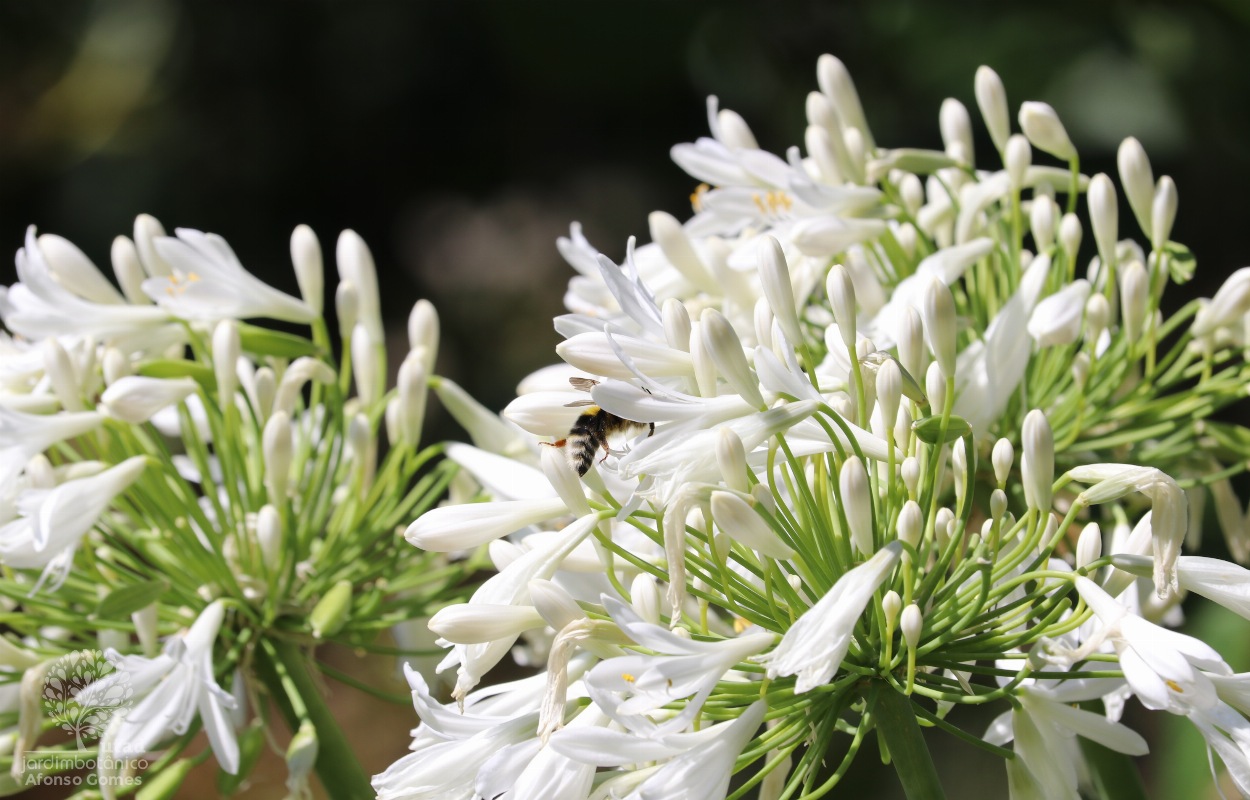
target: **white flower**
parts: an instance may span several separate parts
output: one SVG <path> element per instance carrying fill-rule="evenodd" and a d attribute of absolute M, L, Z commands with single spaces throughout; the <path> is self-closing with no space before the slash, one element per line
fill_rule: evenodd
<path fill-rule="evenodd" d="M 822 598 L 802 615 L 786 633 L 776 649 L 756 660 L 768 667 L 768 677 L 799 675 L 794 692 L 803 693 L 830 681 L 847 653 L 855 624 L 872 595 L 889 574 L 900 557 L 903 545 L 893 542 L 884 547 L 865 563 L 845 573 Z"/>
<path fill-rule="evenodd" d="M 167 735 L 184 735 L 198 713 L 220 766 L 228 773 L 235 774 L 239 766 L 239 749 L 227 711 L 235 707 L 235 698 L 216 683 L 213 674 L 212 650 L 224 616 L 224 606 L 219 600 L 206 607 L 188 630 L 167 640 L 162 653 L 151 659 L 140 656 L 124 656 L 112 651 L 105 653 L 116 668 L 116 680 L 128 680 L 135 694 L 144 696 L 126 715 L 113 740 L 113 751 L 120 757 L 134 758 L 155 749 Z M 104 691 L 115 677 L 111 676 L 84 690 L 83 694 Z"/>
<path fill-rule="evenodd" d="M 1074 343 L 1079 337 L 1086 301 L 1090 291 L 1090 284 L 1085 279 L 1078 279 L 1038 303 L 1029 318 L 1028 331 L 1040 347 L 1062 346 Z"/>
<path fill-rule="evenodd" d="M 1194 336 L 1206 336 L 1221 327 L 1229 326 L 1241 319 L 1246 312 L 1250 310 L 1250 267 L 1244 267 L 1235 271 L 1226 279 L 1210 302 L 1198 311 L 1191 329 Z"/>
<path fill-rule="evenodd" d="M 413 545 L 425 550 L 437 552 L 450 552 L 471 548 L 494 540 L 530 525 L 546 521 L 570 513 L 566 505 L 557 497 L 486 503 L 475 503 L 447 506 L 430 510 L 413 522 L 405 532 L 406 539 Z"/>
<path fill-rule="evenodd" d="M 262 317 L 298 323 L 310 323 L 319 318 L 319 314 L 303 301 L 272 288 L 246 270 L 223 238 L 214 234 L 184 228 L 176 230 L 177 237 L 160 237 L 155 240 L 155 250 L 173 267 L 172 275 L 152 277 L 143 282 L 143 289 L 157 304 L 171 314 L 182 319 L 213 321 L 226 318 L 242 319 Z"/>
<path fill-rule="evenodd" d="M 450 443 L 446 450 L 447 457 L 469 472 L 478 483 L 497 500 L 535 500 L 555 497 L 557 493 L 543 472 L 526 463 L 462 443 Z M 559 448 L 543 447 L 543 456 L 552 451 L 563 459 L 564 453 Z"/>
<path fill-rule="evenodd" d="M 752 506 L 735 494 L 722 491 L 714 491 L 711 496 L 711 511 L 716 524 L 733 539 L 763 555 L 782 560 L 792 558 L 795 552 L 779 538 Z"/>
<path fill-rule="evenodd" d="M 30 414 L 0 404 L 0 486 L 7 486 L 20 472 L 30 458 L 59 442 L 79 436 L 93 430 L 103 423 L 104 417 L 97 412 L 83 412 L 48 414 Z"/>
<path fill-rule="evenodd" d="M 507 800 L 585 800 L 591 789 L 596 771 L 595 766 L 572 758 L 550 746 L 544 746 L 541 739 L 532 739 L 511 746 L 499 752 L 483 765 L 477 776 L 475 788 L 481 798 L 494 798 L 505 793 Z M 593 703 L 580 712 L 564 730 L 575 736 L 584 735 L 602 730 L 608 719 Z"/>
<path fill-rule="evenodd" d="M 162 409 L 179 403 L 198 390 L 199 386 L 195 380 L 190 378 L 179 378 L 165 379 L 140 376 L 127 376 L 119 379 L 109 386 L 100 397 L 101 407 L 110 417 L 132 423 L 144 423 Z"/>
<path fill-rule="evenodd" d="M 1250 570 L 1221 559 L 1191 556 L 1180 556 L 1176 563 L 1176 573 L 1179 585 L 1182 590 L 1198 594 L 1224 606 L 1245 618 L 1250 619 Z M 1124 554 L 1113 557 L 1114 566 L 1141 575 L 1150 575 L 1153 570 L 1151 557 L 1134 554 Z"/>

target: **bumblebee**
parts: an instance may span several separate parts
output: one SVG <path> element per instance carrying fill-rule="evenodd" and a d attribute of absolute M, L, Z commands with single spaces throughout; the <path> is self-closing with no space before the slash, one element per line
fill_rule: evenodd
<path fill-rule="evenodd" d="M 549 446 L 565 448 L 567 461 L 576 471 L 579 476 L 584 476 L 589 470 L 599 449 L 605 450 L 604 461 L 609 453 L 608 438 L 620 434 L 629 434 L 648 428 L 648 437 L 654 433 L 655 423 L 642 423 L 624 419 L 596 406 L 593 400 L 580 400 L 568 404 L 564 407 L 585 407 L 585 411 L 579 415 L 566 438 L 553 443 Z M 581 391 L 589 392 L 598 382 L 590 379 L 570 377 L 570 385 Z"/>

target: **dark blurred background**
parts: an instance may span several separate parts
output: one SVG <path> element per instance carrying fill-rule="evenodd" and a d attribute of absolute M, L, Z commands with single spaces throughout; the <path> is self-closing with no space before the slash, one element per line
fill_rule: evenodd
<path fill-rule="evenodd" d="M 579 219 L 598 248 L 619 258 L 630 233 L 646 241 L 646 213 L 657 208 L 688 217 L 691 181 L 667 157 L 670 145 L 706 134 L 705 95 L 744 114 L 764 148 L 777 152 L 802 141 L 805 93 L 815 88 L 814 61 L 824 51 L 841 56 L 855 77 L 874 135 L 883 146 L 941 147 L 936 115 L 943 97 L 958 97 L 972 110 L 982 168 L 999 166 L 976 111 L 971 82 L 977 65 L 990 64 L 1003 76 L 1013 108 L 1027 98 L 1054 104 L 1082 154 L 1084 172 L 1113 171 L 1115 147 L 1129 133 L 1143 141 L 1158 174 L 1172 174 L 1182 197 L 1173 238 L 1190 245 L 1199 262 L 1194 282 L 1169 291 L 1169 306 L 1214 291 L 1227 273 L 1250 260 L 1245 232 L 1250 155 L 1250 5 L 1241 0 L 1194 2 L 980 2 L 604 3 L 88 2 L 0 2 L 0 250 L 16 251 L 28 223 L 72 239 L 108 273 L 109 244 L 141 211 L 155 214 L 169 230 L 184 225 L 225 235 L 248 269 L 294 294 L 287 239 L 296 223 L 307 222 L 320 234 L 331 274 L 335 236 L 349 226 L 371 244 L 379 267 L 385 315 L 398 345 L 410 304 L 425 296 L 439 307 L 445 328 L 439 369 L 495 409 L 507 404 L 520 377 L 554 360 L 552 325 L 570 271 L 555 252 L 554 239 Z M 1127 718 L 1147 734 L 1157 755 L 1141 763 L 1157 798 L 1215 797 L 1199 736 L 1181 718 L 1144 714 L 1133 703 Z M 352 724 L 368 769 L 380 769 L 404 752 L 416 715 L 335 685 L 334 702 Z M 950 797 L 1004 797 L 1006 780 L 997 759 L 944 735 L 933 742 Z M 1190 620 L 1240 669 L 1250 668 L 1244 623 L 1218 608 L 1189 604 Z M 892 771 L 866 746 L 839 796 L 902 797 Z M 274 760 L 260 773 L 250 797 L 281 796 L 282 767 Z M 980 734 L 991 715 L 956 712 L 953 719 Z M 432 436 L 457 436 L 452 423 L 435 415 Z M 1122 200 L 1121 235 L 1139 235 Z M 15 279 L 8 257 L 0 266 L 0 284 Z M 214 796 L 208 779 L 183 792 Z M 1208 531 L 1213 555 L 1222 555 L 1218 533 Z M 385 682 L 390 666 L 370 668 Z"/>

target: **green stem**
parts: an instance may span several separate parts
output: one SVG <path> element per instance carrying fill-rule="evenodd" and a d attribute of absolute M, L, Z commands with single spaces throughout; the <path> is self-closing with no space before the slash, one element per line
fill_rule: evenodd
<path fill-rule="evenodd" d="M 324 698 L 310 675 L 306 658 L 297 645 L 265 638 L 256 652 L 256 666 L 258 675 L 265 684 L 292 732 L 298 731 L 301 716 L 306 716 L 315 726 L 319 744 L 315 768 L 327 795 L 333 800 L 372 800 L 375 796 L 368 777 L 359 763 L 347 738 L 329 710 Z M 296 704 L 302 704 L 304 714 L 300 714 Z M 293 689 L 295 697 L 287 696 Z"/>
<path fill-rule="evenodd" d="M 922 735 L 910 700 L 882 681 L 874 681 L 867 700 L 879 733 L 885 741 L 908 800 L 945 800 L 945 795 L 938 778 L 936 770 Z"/>

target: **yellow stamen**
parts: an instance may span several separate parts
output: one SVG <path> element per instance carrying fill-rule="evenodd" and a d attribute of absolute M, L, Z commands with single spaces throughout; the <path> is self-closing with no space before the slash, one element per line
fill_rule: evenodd
<path fill-rule="evenodd" d="M 623 673 L 622 677 L 626 682 L 630 683 L 634 683 L 636 679 L 633 675 L 628 673 Z"/>
<path fill-rule="evenodd" d="M 1171 680 L 1166 680 L 1165 682 L 1167 686 L 1177 693 L 1184 693 L 1183 688 L 1175 682 Z"/>
<path fill-rule="evenodd" d="M 709 185 L 705 183 L 701 183 L 696 187 L 695 192 L 690 195 L 690 199 L 694 212 L 699 213 L 703 211 L 703 197 L 710 189 Z"/>
<path fill-rule="evenodd" d="M 200 280 L 199 276 L 195 272 L 190 272 L 187 276 L 187 280 L 192 282 Z"/>
<path fill-rule="evenodd" d="M 733 626 L 736 633 L 742 633 L 751 623 L 740 617 L 734 617 Z"/>

